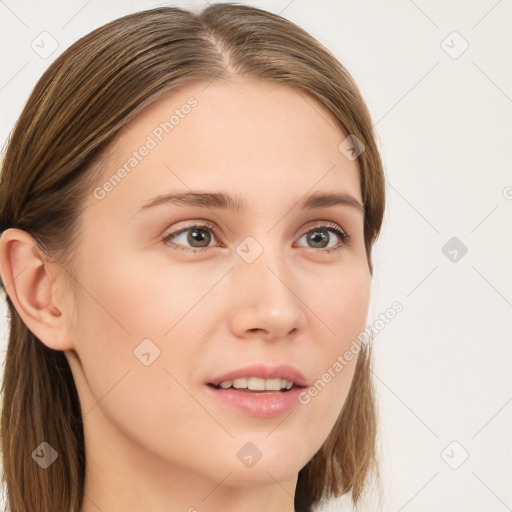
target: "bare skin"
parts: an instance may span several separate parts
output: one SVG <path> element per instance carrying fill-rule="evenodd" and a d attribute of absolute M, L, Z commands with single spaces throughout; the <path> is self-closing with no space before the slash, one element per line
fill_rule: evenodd
<path fill-rule="evenodd" d="M 195 512 L 292 512 L 298 473 L 322 445 L 338 417 L 352 381 L 357 356 L 310 401 L 277 418 L 251 417 L 207 394 L 207 382 L 223 373 L 253 363 L 288 363 L 301 371 L 312 386 L 350 346 L 365 326 L 370 297 L 370 277 L 364 244 L 362 211 L 345 203 L 305 210 L 297 206 L 302 197 L 316 192 L 345 193 L 362 202 L 357 167 L 337 149 L 345 136 L 327 110 L 304 93 L 283 85 L 237 78 L 232 83 L 192 84 L 166 95 L 146 109 L 124 129 L 103 163 L 105 170 L 95 194 L 88 194 L 76 264 L 76 303 L 63 284 L 63 271 L 57 264 L 46 264 L 32 250 L 34 239 L 23 231 L 8 228 L 0 239 L 0 272 L 14 305 L 29 329 L 47 346 L 65 352 L 77 385 L 84 418 L 87 466 L 83 512 Z M 141 210 L 141 206 L 162 193 L 220 192 L 241 198 L 245 211 L 167 203 Z M 157 144 L 114 186 L 104 185 L 147 140 L 149 134 Z M 182 109 L 179 122 L 158 140 L 154 130 L 192 96 L 198 101 L 194 109 Z M 134 353 L 146 338 L 160 350 L 159 356 L 146 366 Z M 249 468 L 236 455 L 249 441 L 262 453 L 261 459 Z M 164 242 L 163 237 L 184 228 L 205 223 L 214 225 L 191 245 L 192 229 Z M 330 228 L 324 229 L 325 247 L 309 231 L 327 223 L 338 227 L 350 236 L 347 243 Z M 247 237 L 252 237 L 249 252 L 263 250 L 250 264 L 236 250 Z"/>

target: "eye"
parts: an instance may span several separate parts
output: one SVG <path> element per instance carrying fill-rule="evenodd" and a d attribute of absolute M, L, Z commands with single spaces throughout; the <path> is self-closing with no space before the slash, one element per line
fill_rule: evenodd
<path fill-rule="evenodd" d="M 166 243 L 172 243 L 171 248 L 176 249 L 195 252 L 201 252 L 208 247 L 208 245 L 212 238 L 210 233 L 217 234 L 214 225 L 209 223 L 205 223 L 200 225 L 191 225 L 174 232 L 168 234 L 162 239 Z M 191 248 L 182 247 L 178 242 L 178 244 L 173 241 L 180 238 L 178 237 L 182 237 L 182 242 L 185 241 L 191 244 Z M 190 233 L 186 236 L 181 236 L 187 233 L 188 231 Z M 200 244 L 196 246 L 193 244 Z"/>
<path fill-rule="evenodd" d="M 210 223 L 205 223 L 201 224 L 193 224 L 185 227 L 177 231 L 166 234 L 161 241 L 167 244 L 173 249 L 183 250 L 195 253 L 204 251 L 209 248 L 209 245 L 213 238 L 217 239 L 217 232 L 215 226 Z M 324 252 L 328 253 L 340 250 L 348 243 L 349 237 L 342 228 L 336 224 L 328 222 L 314 227 L 303 234 L 301 238 L 305 237 L 314 246 L 309 249 L 322 249 L 318 252 Z M 337 246 L 328 246 L 332 239 L 327 233 L 334 233 L 340 240 Z M 188 248 L 183 244 L 191 244 Z"/>
<path fill-rule="evenodd" d="M 329 222 L 318 226 L 316 226 L 306 232 L 301 238 L 306 237 L 306 240 L 314 245 L 312 248 L 319 248 L 328 253 L 340 250 L 348 243 L 349 237 L 343 229 L 337 225 Z M 341 240 L 338 245 L 328 245 L 331 241 L 331 236 L 327 235 L 328 232 L 334 233 Z"/>

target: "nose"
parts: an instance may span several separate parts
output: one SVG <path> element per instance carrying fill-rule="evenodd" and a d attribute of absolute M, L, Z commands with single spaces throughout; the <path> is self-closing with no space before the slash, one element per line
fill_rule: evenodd
<path fill-rule="evenodd" d="M 234 306 L 230 316 L 230 326 L 233 333 L 240 338 L 263 337 L 267 341 L 284 339 L 303 331 L 306 319 L 304 310 L 307 306 L 301 296 L 301 287 L 292 268 L 276 250 L 265 249 L 261 255 L 252 263 L 248 263 L 241 258 L 236 263 L 231 273 L 234 290 L 232 294 Z"/>

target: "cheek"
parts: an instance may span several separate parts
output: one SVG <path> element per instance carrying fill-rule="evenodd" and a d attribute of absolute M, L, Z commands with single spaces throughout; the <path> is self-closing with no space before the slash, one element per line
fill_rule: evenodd
<path fill-rule="evenodd" d="M 317 371 L 314 384 L 305 390 L 301 400 L 305 407 L 310 409 L 308 414 L 320 437 L 328 435 L 344 405 L 351 386 L 361 346 L 360 335 L 364 332 L 369 307 L 371 278 L 367 269 L 362 265 L 348 268 L 332 276 L 327 293 L 317 294 L 311 297 L 311 307 L 322 321 L 318 323 L 317 334 L 312 336 L 319 341 L 314 354 Z"/>
<path fill-rule="evenodd" d="M 190 371 L 194 369 L 201 338 L 201 325 L 215 325 L 212 319 L 203 317 L 202 313 L 212 307 L 212 302 L 204 301 L 203 309 L 193 307 L 213 284 L 201 279 L 191 284 L 190 277 L 178 273 L 167 276 L 165 280 L 155 272 L 150 272 L 129 264 L 121 264 L 119 259 L 117 265 L 109 267 L 95 266 L 94 274 L 82 276 L 81 282 L 87 282 L 87 290 L 81 289 L 78 294 L 79 312 L 75 340 L 85 379 L 82 383 L 81 401 L 83 413 L 100 426 L 106 437 L 110 431 L 109 423 L 154 453 L 165 453 L 169 459 L 190 460 L 190 445 L 194 445 L 196 460 L 200 460 L 200 453 L 207 453 L 211 448 L 208 437 L 203 434 L 216 426 L 188 391 Z M 194 440 L 186 443 L 175 443 L 177 438 Z M 149 353 L 150 365 L 144 365 L 145 353 Z"/>
<path fill-rule="evenodd" d="M 81 290 L 79 301 L 81 316 L 94 316 L 94 324 L 89 320 L 86 327 L 90 336 L 97 336 L 107 332 L 116 334 L 109 342 L 114 344 L 121 339 L 130 339 L 133 344 L 146 338 L 162 339 L 184 323 L 190 322 L 187 316 L 202 300 L 215 283 L 217 272 L 212 273 L 182 268 L 175 265 L 155 266 L 134 258 L 125 258 L 120 254 L 115 263 L 96 264 L 93 270 L 88 268 L 88 275 L 81 277 L 87 284 L 87 290 Z"/>
<path fill-rule="evenodd" d="M 75 329 L 75 339 L 76 349 L 83 364 L 89 386 L 96 396 L 100 397 L 129 371 L 131 378 L 144 368 L 148 382 L 139 385 L 140 390 L 152 385 L 155 390 L 165 388 L 169 380 L 175 384 L 165 369 L 169 370 L 181 383 L 189 376 L 187 372 L 194 367 L 203 340 L 208 340 L 210 331 L 215 328 L 221 316 L 218 306 L 209 293 L 225 272 L 222 268 L 210 273 L 188 268 L 186 272 L 168 264 L 166 269 L 153 265 L 149 271 L 146 263 L 118 255 L 115 262 L 96 262 L 94 267 L 87 267 L 80 280 L 88 285 L 78 290 L 78 322 Z M 151 380 L 155 372 L 164 375 L 162 383 Z"/>
<path fill-rule="evenodd" d="M 345 267 L 326 276 L 320 282 L 328 284 L 317 288 L 317 292 L 310 297 L 313 310 L 324 324 L 324 332 L 328 334 L 321 339 L 325 340 L 322 353 L 332 359 L 333 354 L 346 349 L 346 346 L 364 330 L 366 323 L 370 300 L 371 278 L 368 270 L 365 265 L 358 264 Z"/>

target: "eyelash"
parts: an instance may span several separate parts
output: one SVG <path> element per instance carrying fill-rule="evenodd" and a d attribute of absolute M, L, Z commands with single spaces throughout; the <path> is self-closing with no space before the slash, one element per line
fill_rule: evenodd
<path fill-rule="evenodd" d="M 171 245 L 171 239 L 187 231 L 194 229 L 208 230 L 212 232 L 216 238 L 220 238 L 214 225 L 209 223 L 205 223 L 201 224 L 193 224 L 185 227 L 177 231 L 166 234 L 162 239 L 163 242 L 169 245 L 172 250 L 181 250 L 195 253 L 207 251 L 211 247 L 197 248 L 184 247 L 179 244 Z M 343 249 L 348 243 L 350 237 L 336 224 L 329 222 L 310 228 L 300 236 L 301 237 L 315 230 L 322 230 L 335 232 L 341 240 L 341 242 L 338 246 L 328 249 L 318 249 L 317 252 L 322 252 L 329 253 Z M 315 248 L 310 247 L 309 249 L 315 250 Z"/>

